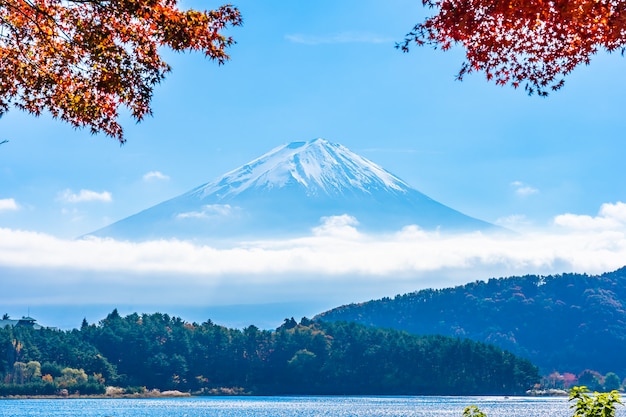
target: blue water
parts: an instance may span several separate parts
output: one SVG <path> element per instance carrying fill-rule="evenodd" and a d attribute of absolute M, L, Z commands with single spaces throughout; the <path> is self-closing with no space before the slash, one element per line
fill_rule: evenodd
<path fill-rule="evenodd" d="M 33 417 L 71 416 L 100 417 L 291 417 L 295 416 L 310 417 L 381 417 L 462 416 L 463 409 L 469 405 L 476 405 L 490 417 L 568 417 L 572 415 L 567 398 L 497 397 L 194 397 L 192 398 L 160 399 L 70 399 L 0 400 L 0 416 L 20 417 L 24 416 Z M 619 407 L 617 415 L 621 417 L 626 416 L 625 407 Z"/>

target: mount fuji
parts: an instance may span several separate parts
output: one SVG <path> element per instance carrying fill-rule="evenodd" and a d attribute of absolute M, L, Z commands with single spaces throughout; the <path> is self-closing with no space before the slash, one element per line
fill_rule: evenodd
<path fill-rule="evenodd" d="M 438 229 L 444 231 L 468 231 L 498 229 L 494 225 L 465 215 L 426 196 L 378 165 L 352 152 L 342 145 L 331 143 L 322 138 L 306 142 L 294 142 L 279 147 L 213 181 L 93 232 L 89 235 L 136 241 L 166 238 L 201 240 L 235 240 L 307 235 L 324 221 L 335 216 L 351 216 L 342 218 L 358 222 L 359 230 L 371 232 L 394 232 L 410 224 L 427 230 Z"/>

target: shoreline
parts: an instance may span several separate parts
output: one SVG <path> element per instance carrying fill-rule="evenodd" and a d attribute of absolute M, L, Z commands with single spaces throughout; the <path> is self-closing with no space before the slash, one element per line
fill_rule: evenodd
<path fill-rule="evenodd" d="M 87 394 L 83 395 L 79 394 L 59 395 L 16 395 L 0 396 L 0 400 L 12 400 L 35 399 L 140 399 L 144 398 L 148 399 L 163 398 L 177 398 L 192 397 L 192 393 L 177 391 L 169 391 L 157 392 L 149 391 L 144 393 L 122 394 Z"/>
<path fill-rule="evenodd" d="M 241 395 L 223 394 L 193 394 L 188 392 L 174 391 L 165 391 L 162 393 L 148 392 L 144 393 L 122 394 L 106 395 L 108 394 L 89 394 L 83 395 L 79 394 L 63 395 L 18 395 L 0 396 L 0 400 L 32 400 L 45 399 L 49 400 L 60 399 L 154 399 L 177 398 L 206 397 L 239 397 L 243 396 L 276 397 L 357 397 L 397 397 L 397 395 L 382 394 L 378 395 L 315 395 L 302 394 L 300 395 L 255 395 L 247 394 Z M 567 397 L 561 393 L 551 393 L 549 394 L 537 393 L 522 395 L 447 395 L 443 397 L 485 397 L 509 399 L 512 398 L 530 398 Z M 442 397 L 435 395 L 400 395 L 411 397 Z"/>

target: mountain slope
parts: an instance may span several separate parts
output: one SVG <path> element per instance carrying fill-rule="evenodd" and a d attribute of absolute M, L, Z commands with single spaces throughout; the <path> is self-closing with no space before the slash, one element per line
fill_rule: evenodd
<path fill-rule="evenodd" d="M 626 350 L 626 267 L 616 271 L 596 276 L 569 274 L 543 277 L 534 275 L 478 281 L 462 286 L 440 290 L 429 290 L 340 307 L 321 314 L 315 319 L 326 321 L 352 321 L 371 326 L 405 330 L 415 334 L 437 334 L 462 337 L 493 344 L 529 359 L 545 372 L 556 371 L 578 373 L 587 368 L 604 373 L 611 371 L 626 376 L 626 357 L 620 353 Z"/>
<path fill-rule="evenodd" d="M 136 240 L 155 238 L 232 238 L 300 235 L 319 225 L 322 218 L 347 214 L 357 219 L 363 231 L 395 231 L 405 226 L 415 224 L 425 229 L 460 230 L 484 230 L 496 227 L 488 223 L 472 218 L 435 201 L 411 187 L 403 181 L 374 163 L 337 144 L 320 139 L 307 142 L 295 142 L 281 146 L 209 183 L 96 231 L 93 235 Z"/>

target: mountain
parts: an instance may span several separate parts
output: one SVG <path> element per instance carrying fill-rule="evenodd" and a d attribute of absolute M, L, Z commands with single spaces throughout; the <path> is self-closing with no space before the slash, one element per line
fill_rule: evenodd
<path fill-rule="evenodd" d="M 356 219 L 361 230 L 377 232 L 396 231 L 407 225 L 417 225 L 424 229 L 440 229 L 444 231 L 496 229 L 493 225 L 465 215 L 438 202 L 412 188 L 408 184 L 376 164 L 352 152 L 343 146 L 319 138 L 308 142 L 295 142 L 281 146 L 209 183 L 96 231 L 92 235 L 134 240 L 157 238 L 249 238 L 307 235 L 327 217 L 348 215 Z"/>
<path fill-rule="evenodd" d="M 529 276 L 491 279 L 487 282 L 478 281 L 461 286 L 439 290 L 430 289 L 404 295 L 340 307 L 318 315 L 315 320 L 356 322 L 370 326 L 398 329 L 421 335 L 436 334 L 461 337 L 494 344 L 513 353 L 529 359 L 546 374 L 555 370 L 577 374 L 588 368 L 602 373 L 615 372 L 624 377 L 626 373 L 626 357 L 620 353 L 626 351 L 626 266 L 616 271 L 595 276 L 579 274 L 567 274 L 551 276 Z"/>

